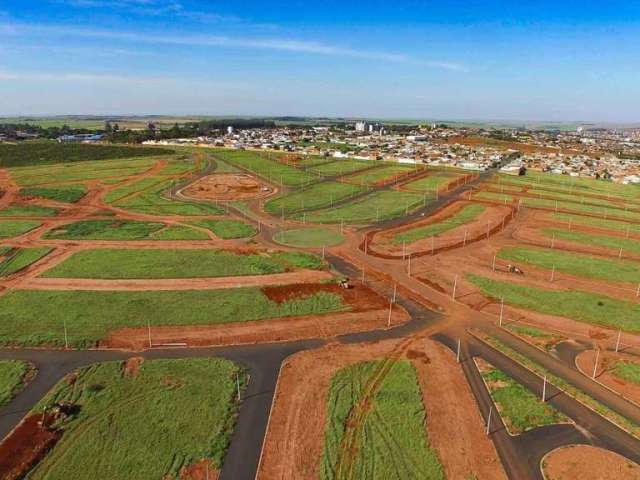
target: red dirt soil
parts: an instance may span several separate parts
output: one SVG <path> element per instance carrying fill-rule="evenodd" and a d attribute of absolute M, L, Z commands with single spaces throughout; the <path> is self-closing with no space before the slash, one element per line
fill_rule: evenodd
<path fill-rule="evenodd" d="M 481 418 L 465 380 L 451 353 L 438 344 L 421 337 L 420 342 L 404 339 L 367 344 L 347 345 L 332 344 L 316 350 L 299 353 L 291 357 L 284 363 L 280 376 L 258 475 L 259 479 L 318 479 L 319 465 L 323 446 L 326 421 L 326 400 L 331 379 L 339 369 L 355 363 L 391 357 L 410 359 L 417 370 L 427 414 L 427 428 L 430 444 L 436 449 L 444 467 L 447 478 L 465 478 L 474 473 L 480 478 L 506 479 L 492 442 L 484 435 Z"/>
<path fill-rule="evenodd" d="M 640 405 L 640 385 L 628 381 L 621 378 L 615 374 L 615 365 L 619 362 L 629 362 L 639 364 L 640 360 L 637 356 L 623 353 L 618 353 L 602 349 L 598 356 L 598 367 L 596 373 L 596 380 L 618 393 L 625 398 L 635 403 Z M 592 376 L 594 367 L 594 362 L 596 355 L 595 350 L 587 350 L 579 354 L 576 358 L 576 365 L 585 375 Z"/>
<path fill-rule="evenodd" d="M 186 197 L 207 200 L 221 200 L 225 201 L 234 200 L 244 200 L 265 197 L 273 193 L 272 187 L 247 174 L 226 173 L 224 174 L 214 174 L 203 177 L 185 188 L 180 192 Z"/>
<path fill-rule="evenodd" d="M 547 480 L 611 480 L 615 479 L 640 480 L 640 466 L 614 452 L 586 445 L 573 445 L 566 447 L 562 447 L 549 453 L 543 461 L 543 472 Z"/>
<path fill-rule="evenodd" d="M 43 419 L 43 415 L 37 414 L 25 418 L 4 440 L 0 446 L 0 477 L 4 480 L 11 480 L 23 478 L 26 473 L 51 449 L 62 435 L 62 431 L 58 431 L 40 427 L 39 422 Z"/>
<path fill-rule="evenodd" d="M 219 471 L 212 465 L 210 461 L 205 459 L 191 465 L 181 470 L 179 478 L 181 480 L 217 480 L 219 476 Z"/>

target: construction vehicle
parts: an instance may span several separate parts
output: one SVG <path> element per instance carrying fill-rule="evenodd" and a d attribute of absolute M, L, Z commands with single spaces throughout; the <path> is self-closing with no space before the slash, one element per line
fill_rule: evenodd
<path fill-rule="evenodd" d="M 343 277 L 345 278 L 340 279 L 339 284 L 341 288 L 346 289 L 351 289 L 352 287 L 352 286 L 349 282 L 349 278 L 347 277 Z"/>
<path fill-rule="evenodd" d="M 524 272 L 518 267 L 514 265 L 509 264 L 507 267 L 508 272 L 511 273 L 520 275 L 524 275 Z"/>

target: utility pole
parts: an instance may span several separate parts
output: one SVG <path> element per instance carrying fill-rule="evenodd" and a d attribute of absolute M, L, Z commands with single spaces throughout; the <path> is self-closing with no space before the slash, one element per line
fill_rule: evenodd
<path fill-rule="evenodd" d="M 149 348 L 152 348 L 152 344 L 151 329 L 150 321 L 149 318 L 147 322 L 148 324 L 148 338 Z"/>
<path fill-rule="evenodd" d="M 621 328 L 618 333 L 615 350 L 616 353 L 620 352 L 619 351 L 620 344 L 621 340 Z"/>
<path fill-rule="evenodd" d="M 452 296 L 452 298 L 455 302 L 456 295 L 457 283 L 458 279 L 458 275 L 456 275 L 454 279 L 454 282 Z"/>
<path fill-rule="evenodd" d="M 501 298 L 500 315 L 499 322 L 499 326 L 502 327 L 503 320 L 504 306 L 504 297 Z"/>
<path fill-rule="evenodd" d="M 496 255 L 493 256 L 492 267 L 492 271 L 494 271 L 495 273 L 496 267 Z"/>
<path fill-rule="evenodd" d="M 546 402 L 546 388 L 547 378 L 545 374 L 543 381 L 542 399 L 542 402 Z"/>
<path fill-rule="evenodd" d="M 390 302 L 390 303 L 388 315 L 387 328 L 390 328 L 391 324 L 392 313 L 393 301 L 392 299 Z"/>
<path fill-rule="evenodd" d="M 68 334 L 67 329 L 66 318 L 63 319 L 64 335 L 65 345 L 65 349 L 67 349 L 69 348 L 68 339 Z"/>
<path fill-rule="evenodd" d="M 486 435 L 488 436 L 490 433 L 491 420 L 493 405 L 491 405 L 490 408 L 487 420 Z"/>
<path fill-rule="evenodd" d="M 325 260 L 325 247 L 323 244 L 322 251 L 322 260 Z"/>
<path fill-rule="evenodd" d="M 463 243 L 463 247 L 466 247 L 467 238 L 468 234 L 468 232 L 465 228 Z"/>
<path fill-rule="evenodd" d="M 550 281 L 553 282 L 554 282 L 555 276 L 555 265 L 553 265 L 551 275 Z"/>
<path fill-rule="evenodd" d="M 237 372 L 236 375 L 237 393 L 237 401 L 240 402 L 241 398 L 240 385 L 239 372 Z"/>
<path fill-rule="evenodd" d="M 457 356 L 456 354 L 457 363 L 460 363 L 461 345 L 461 341 L 462 340 L 458 339 L 457 344 Z"/>
<path fill-rule="evenodd" d="M 393 303 L 395 303 L 397 298 L 397 283 L 394 283 L 393 298 Z"/>
<path fill-rule="evenodd" d="M 596 350 L 596 357 L 595 359 L 593 373 L 592 377 L 594 380 L 596 376 L 598 363 L 600 349 Z"/>

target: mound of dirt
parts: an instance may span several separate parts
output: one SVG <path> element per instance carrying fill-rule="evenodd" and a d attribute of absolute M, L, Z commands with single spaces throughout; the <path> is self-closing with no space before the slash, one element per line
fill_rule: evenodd
<path fill-rule="evenodd" d="M 198 199 L 211 200 L 241 200 L 257 198 L 268 196 L 275 191 L 272 187 L 247 174 L 242 174 L 231 173 L 227 174 L 215 174 L 206 176 L 198 180 L 184 189 L 181 193 L 185 196 Z"/>

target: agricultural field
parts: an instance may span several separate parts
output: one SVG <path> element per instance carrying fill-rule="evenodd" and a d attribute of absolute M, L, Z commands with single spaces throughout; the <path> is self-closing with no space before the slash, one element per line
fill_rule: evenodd
<path fill-rule="evenodd" d="M 49 278 L 121 279 L 193 278 L 275 274 L 296 269 L 323 269 L 324 265 L 321 259 L 315 255 L 303 252 L 273 252 L 261 254 L 238 254 L 230 251 L 216 250 L 154 249 L 150 250 L 116 249 L 99 249 L 79 251 L 62 263 L 45 272 L 42 276 Z M 2 273 L 0 264 L 0 276 Z"/>
<path fill-rule="evenodd" d="M 47 247 L 35 248 L 15 248 L 17 249 L 8 248 L 4 249 L 0 246 L 0 278 L 8 276 L 20 271 L 43 258 L 50 253 L 52 249 Z"/>
<path fill-rule="evenodd" d="M 143 328 L 166 325 L 177 326 L 212 325 L 295 316 L 316 315 L 347 311 L 351 308 L 338 294 L 321 290 L 309 295 L 292 296 L 288 300 L 280 302 L 272 300 L 258 287 L 212 290 L 158 291 L 75 291 L 13 290 L 0 297 L 0 344 L 29 346 L 46 345 L 59 347 L 64 345 L 66 325 L 69 346 L 85 348 L 94 346 L 111 332 L 124 328 Z"/>
<path fill-rule="evenodd" d="M 366 188 L 360 186 L 347 183 L 329 182 L 322 182 L 286 195 L 276 198 L 265 203 L 264 208 L 267 213 L 274 215 L 279 215 L 283 214 L 288 215 L 294 212 L 317 209 L 332 206 L 334 202 L 339 202 L 348 198 L 366 191 Z"/>
<path fill-rule="evenodd" d="M 444 221 L 409 230 L 395 236 L 394 243 L 398 244 L 402 244 L 403 242 L 410 243 L 426 238 L 442 234 L 447 232 L 467 223 L 471 222 L 477 218 L 486 210 L 486 206 L 477 204 L 465 205 L 460 211 L 450 218 Z"/>
<path fill-rule="evenodd" d="M 28 381 L 30 376 L 34 375 L 34 370 L 33 366 L 26 362 L 15 360 L 0 360 L 0 407 L 7 405 L 24 386 Z"/>
<path fill-rule="evenodd" d="M 247 373 L 231 361 L 213 358 L 182 360 L 147 360 L 140 363 L 133 361 L 100 363 L 81 369 L 59 383 L 32 411 L 38 414 L 57 403 L 65 402 L 77 406 L 77 410 L 49 428 L 63 432 L 55 445 L 29 474 L 31 479 L 104 478 L 183 478 L 188 470 L 199 465 L 208 469 L 208 475 L 215 479 L 220 468 L 232 434 L 239 405 L 236 382 L 238 378 L 241 392 L 246 387 Z"/>
<path fill-rule="evenodd" d="M 324 480 L 345 478 L 346 472 L 352 472 L 353 477 L 377 480 L 415 478 L 444 479 L 444 473 L 436 452 L 430 447 L 425 428 L 425 413 L 414 367 L 408 362 L 401 361 L 387 367 L 381 362 L 369 362 L 356 364 L 338 371 L 332 380 L 327 401 L 327 420 L 323 453 L 319 477 Z M 388 372 L 381 382 L 372 391 L 371 383 L 379 371 L 388 367 Z"/>

